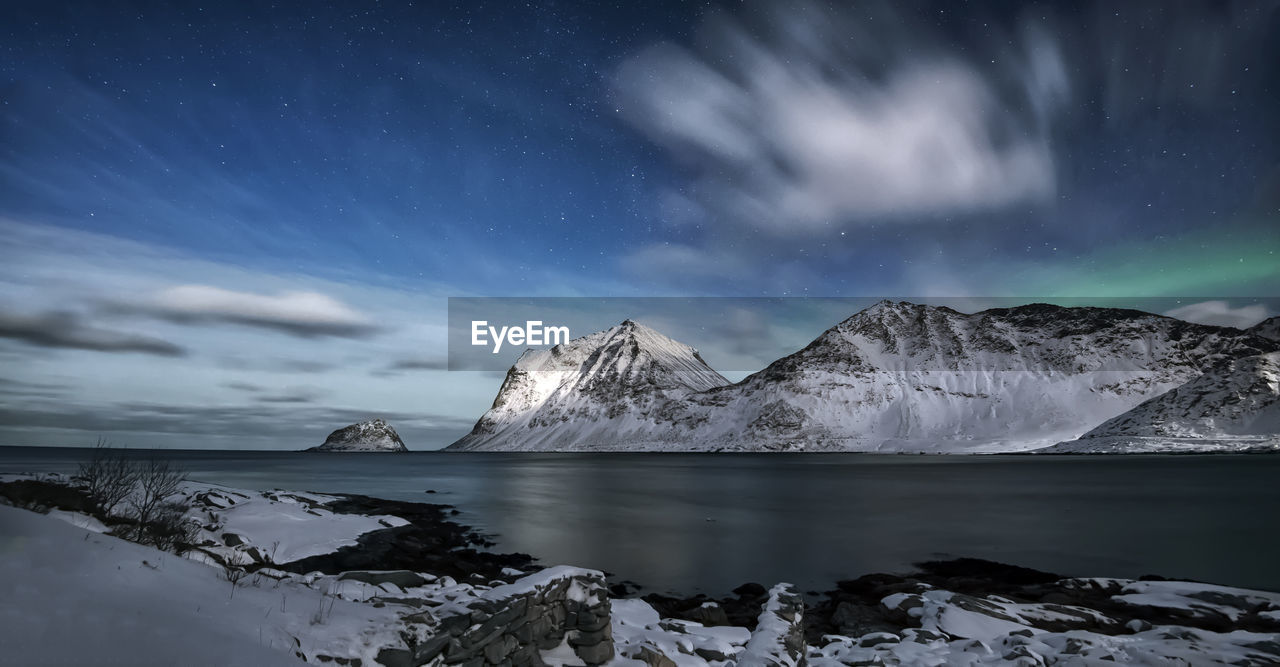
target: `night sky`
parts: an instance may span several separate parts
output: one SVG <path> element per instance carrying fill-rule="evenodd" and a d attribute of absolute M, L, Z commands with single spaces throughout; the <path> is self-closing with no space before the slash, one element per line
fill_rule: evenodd
<path fill-rule="evenodd" d="M 8 2 L 0 8 L 0 214 L 0 444 L 87 444 L 100 434 L 142 446 L 299 448 L 360 417 L 389 416 L 413 448 L 440 447 L 467 430 L 498 388 L 493 375 L 441 370 L 447 296 L 892 296 L 1173 297 L 1209 322 L 1246 324 L 1277 312 L 1261 302 L 1280 290 L 1280 3 L 975 3 L 700 4 L 190 3 Z M 835 322 L 816 322 L 793 333 L 800 343 Z"/>

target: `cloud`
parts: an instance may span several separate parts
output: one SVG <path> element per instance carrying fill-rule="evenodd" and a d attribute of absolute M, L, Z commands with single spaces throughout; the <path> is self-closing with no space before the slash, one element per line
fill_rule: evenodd
<path fill-rule="evenodd" d="M 1231 327 L 1243 329 L 1263 321 L 1272 315 L 1266 306 L 1261 304 L 1233 307 L 1226 300 L 1209 300 L 1182 306 L 1166 311 L 1164 315 L 1191 322 L 1202 324 Z"/>
<path fill-rule="evenodd" d="M 317 361 L 291 359 L 268 362 L 269 366 L 284 372 L 315 373 L 322 373 L 336 368 L 335 364 Z"/>
<path fill-rule="evenodd" d="M 389 370 L 448 370 L 448 363 L 447 359 L 441 359 L 404 359 L 396 361 L 390 365 Z"/>
<path fill-rule="evenodd" d="M 929 52 L 928 40 L 902 27 L 873 32 L 852 14 L 809 7 L 772 16 L 772 29 L 747 30 L 721 14 L 713 16 L 703 30 L 710 35 L 696 52 L 669 44 L 657 44 L 622 64 L 615 85 L 618 108 L 626 119 L 692 169 L 691 197 L 722 222 L 787 233 L 821 230 L 831 225 L 887 219 L 918 220 L 934 214 L 983 210 L 1051 198 L 1055 191 L 1055 166 L 1049 139 L 1049 120 L 1068 95 L 1068 81 L 1058 46 L 1041 31 L 1024 28 L 1004 70 L 985 73 L 953 54 Z"/>
<path fill-rule="evenodd" d="M 293 393 L 277 395 L 265 396 L 258 398 L 257 400 L 264 403 L 290 403 L 294 404 L 303 403 L 311 403 L 315 402 L 317 398 L 315 394 L 308 392 L 297 392 Z"/>
<path fill-rule="evenodd" d="M 278 331 L 305 338 L 328 336 L 350 338 L 368 337 L 380 330 L 367 317 L 340 301 L 322 293 L 306 291 L 287 291 L 271 296 L 231 290 L 205 285 L 183 285 L 168 288 L 139 303 L 113 302 L 109 307 L 115 311 L 142 313 L 180 324 L 229 323 Z"/>
<path fill-rule="evenodd" d="M 46 399 L 59 399 L 64 398 L 72 387 L 69 385 L 60 383 L 30 382 L 8 378 L 0 378 L 0 396 L 6 396 L 18 399 L 29 398 Z"/>
<path fill-rule="evenodd" d="M 132 352 L 172 357 L 185 356 L 185 351 L 175 344 L 156 338 L 99 328 L 84 322 L 82 317 L 74 312 L 56 311 L 35 315 L 0 313 L 0 337 L 8 338 L 43 347 L 76 349 L 107 352 Z"/>
<path fill-rule="evenodd" d="M 131 446 L 153 447 L 198 445 L 240 448 L 245 446 L 275 449 L 295 449 L 321 442 L 326 435 L 336 428 L 367 419 L 382 418 L 393 424 L 412 449 L 427 449 L 446 444 L 466 433 L 474 425 L 474 417 L 465 418 L 417 412 L 366 410 L 345 407 L 267 403 L 212 406 L 196 406 L 141 402 L 120 402 L 108 404 L 80 404 L 63 402 L 29 407 L 0 405 L 0 440 L 8 444 L 65 444 L 90 443 L 101 434 L 111 434 L 114 441 Z"/>

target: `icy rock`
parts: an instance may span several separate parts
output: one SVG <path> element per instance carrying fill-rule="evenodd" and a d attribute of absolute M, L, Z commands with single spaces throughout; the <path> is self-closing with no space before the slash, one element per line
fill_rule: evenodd
<path fill-rule="evenodd" d="M 773 587 L 758 619 L 757 626 L 739 659 L 738 667 L 794 667 L 802 663 L 807 651 L 803 629 L 804 602 L 791 585 L 783 583 Z"/>
<path fill-rule="evenodd" d="M 425 585 L 435 579 L 418 573 L 405 570 L 373 571 L 344 571 L 338 575 L 338 580 L 352 580 L 359 581 L 377 586 L 383 584 L 392 584 L 402 589 L 412 588 Z"/>
<path fill-rule="evenodd" d="M 349 425 L 343 428 L 333 431 L 322 445 L 308 449 L 307 451 L 328 452 L 404 452 L 408 450 L 394 428 L 380 418 Z"/>

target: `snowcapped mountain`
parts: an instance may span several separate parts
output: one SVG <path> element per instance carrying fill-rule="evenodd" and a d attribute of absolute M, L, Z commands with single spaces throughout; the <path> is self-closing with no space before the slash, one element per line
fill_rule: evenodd
<path fill-rule="evenodd" d="M 404 452 L 408 450 L 394 429 L 382 419 L 375 419 L 352 424 L 332 432 L 322 445 L 311 448 L 305 451 L 336 452 Z"/>
<path fill-rule="evenodd" d="M 965 314 L 948 308 L 884 301 L 858 313 L 825 332 L 806 347 L 735 384 L 683 385 L 640 393 L 602 373 L 600 366 L 569 360 L 575 374 L 571 383 L 552 375 L 539 381 L 525 358 L 512 369 L 492 409 L 454 449 L 496 449 L 763 451 L 797 450 L 974 452 L 1028 450 L 1076 437 L 1097 424 L 1196 377 L 1218 362 L 1276 350 L 1277 343 L 1234 329 L 1201 325 L 1133 310 L 1063 307 L 1039 304 Z M 594 358 L 596 347 L 616 329 L 579 340 L 579 353 Z M 533 353 L 542 361 L 556 351 Z M 533 388 L 554 384 L 553 392 Z M 660 340 L 688 349 L 653 332 Z"/>
<path fill-rule="evenodd" d="M 509 371 L 491 408 L 481 418 L 471 432 L 448 448 L 455 450 L 529 450 L 594 449 L 601 443 L 650 433 L 660 425 L 664 409 L 692 394 L 730 384 L 706 364 L 694 349 L 629 319 L 612 328 L 570 341 L 547 350 L 527 350 Z"/>
<path fill-rule="evenodd" d="M 1280 449 L 1280 351 L 1224 361 L 1185 384 L 1144 402 L 1133 409 L 1107 421 L 1075 440 L 1058 444 L 1043 451 L 1050 453 L 1086 452 L 1091 453 L 1125 453 L 1151 451 L 1226 451 L 1256 449 Z"/>

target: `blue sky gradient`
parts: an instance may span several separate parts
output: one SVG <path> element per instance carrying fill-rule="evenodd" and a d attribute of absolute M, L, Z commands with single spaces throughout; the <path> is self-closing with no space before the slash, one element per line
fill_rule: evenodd
<path fill-rule="evenodd" d="M 1280 278 L 1280 19 L 1276 3 L 995 3 L 976 8 L 947 3 L 598 5 L 434 3 L 19 3 L 0 8 L 0 231 L 0 357 L 6 369 L 0 402 L 0 444 L 87 444 L 101 434 L 142 446 L 302 448 L 361 415 L 389 417 L 418 449 L 448 445 L 486 408 L 500 380 L 483 374 L 451 374 L 423 361 L 445 357 L 446 298 L 453 296 L 971 296 L 1226 299 L 1227 308 L 1272 315 Z M 836 322 L 795 322 L 785 343 Z"/>

